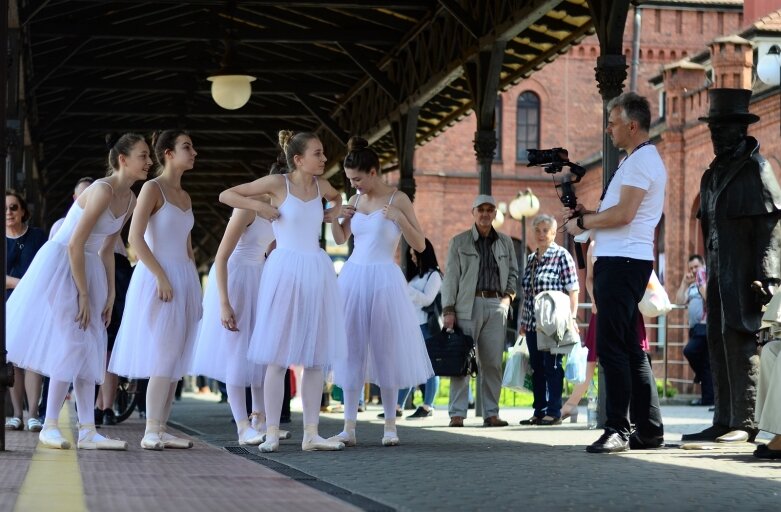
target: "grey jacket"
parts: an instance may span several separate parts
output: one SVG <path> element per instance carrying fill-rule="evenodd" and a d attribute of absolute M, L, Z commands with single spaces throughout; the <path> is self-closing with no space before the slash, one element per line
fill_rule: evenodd
<path fill-rule="evenodd" d="M 456 318 L 462 320 L 471 320 L 472 309 L 474 302 L 480 263 L 478 250 L 475 243 L 480 236 L 474 224 L 471 229 L 457 235 L 450 241 L 446 269 L 441 289 L 441 295 L 444 313 L 455 311 Z M 503 292 L 511 298 L 515 296 L 518 277 L 518 267 L 512 239 L 506 235 L 497 232 L 498 238 L 491 248 L 499 269 L 499 279 Z"/>

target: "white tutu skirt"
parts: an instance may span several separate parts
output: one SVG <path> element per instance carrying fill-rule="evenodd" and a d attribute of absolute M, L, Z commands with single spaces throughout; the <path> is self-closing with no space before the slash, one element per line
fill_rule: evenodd
<path fill-rule="evenodd" d="M 262 262 L 247 263 L 243 262 L 235 263 L 229 260 L 228 267 L 228 295 L 236 317 L 238 332 L 232 332 L 222 326 L 219 294 L 215 266 L 211 268 L 203 301 L 203 313 L 196 345 L 192 374 L 207 376 L 225 383 L 230 386 L 262 386 L 266 367 L 250 362 L 247 358 L 250 337 L 253 329 L 258 299 L 258 294 L 263 266 Z"/>
<path fill-rule="evenodd" d="M 131 378 L 165 377 L 175 381 L 187 374 L 192 364 L 192 358 L 198 326 L 202 311 L 200 282 L 194 264 L 189 259 L 171 262 L 159 261 L 173 289 L 173 301 L 163 302 L 158 297 L 155 276 L 142 262 L 138 263 L 129 284 L 122 321 L 112 353 L 109 369 L 113 373 Z"/>
<path fill-rule="evenodd" d="M 361 389 L 365 382 L 373 382 L 381 387 L 398 388 L 407 388 L 424 382 L 434 374 L 418 322 L 415 308 L 407 293 L 407 284 L 399 267 L 393 263 L 366 264 L 354 263 L 349 260 L 344 266 L 338 280 L 344 302 L 345 326 L 348 342 L 348 357 L 334 365 L 334 383 L 345 389 Z"/>
<path fill-rule="evenodd" d="M 93 253 L 85 253 L 85 266 L 90 306 L 90 321 L 86 330 L 81 330 L 75 320 L 78 313 L 78 293 L 72 276 L 66 245 L 50 241 L 41 248 L 6 304 L 7 312 L 6 330 L 8 359 L 16 365 L 48 376 L 54 380 L 72 382 L 78 378 L 93 381 L 98 384 L 103 382 L 105 367 L 107 340 L 107 332 L 101 317 L 107 296 L 106 270 L 99 256 Z"/>
<path fill-rule="evenodd" d="M 346 343 L 341 299 L 332 262 L 324 251 L 299 251 L 277 247 L 268 258 L 262 275 L 258 301 L 255 327 L 252 333 L 248 355 L 250 360 L 260 364 L 272 364 L 284 367 L 299 365 L 306 367 L 327 367 L 346 355 Z"/>

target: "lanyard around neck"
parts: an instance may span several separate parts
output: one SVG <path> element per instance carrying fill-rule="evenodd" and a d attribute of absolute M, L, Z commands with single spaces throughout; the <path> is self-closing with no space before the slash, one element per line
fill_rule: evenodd
<path fill-rule="evenodd" d="M 619 163 L 618 167 L 615 171 L 610 177 L 607 184 L 604 189 L 602 193 L 600 198 L 600 202 L 603 200 L 612 181 L 618 171 L 624 163 L 640 149 L 646 146 L 651 145 L 651 140 L 647 140 L 639 145 Z"/>

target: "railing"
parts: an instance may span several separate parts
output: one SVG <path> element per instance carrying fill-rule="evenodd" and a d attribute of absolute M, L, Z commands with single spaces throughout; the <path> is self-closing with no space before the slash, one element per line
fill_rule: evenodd
<path fill-rule="evenodd" d="M 648 337 L 652 362 L 662 365 L 662 383 L 664 392 L 661 401 L 668 401 L 667 392 L 668 383 L 676 387 L 677 391 L 683 393 L 683 386 L 693 383 L 691 378 L 675 377 L 671 376 L 670 368 L 674 366 L 680 366 L 684 368 L 679 372 L 672 373 L 683 375 L 687 373 L 688 361 L 684 358 L 682 350 L 688 340 L 688 321 L 684 315 L 685 324 L 679 318 L 678 311 L 683 312 L 687 310 L 687 306 L 673 305 L 672 311 L 666 315 L 662 315 L 656 318 L 653 323 L 645 323 L 647 337 Z M 590 318 L 591 303 L 579 303 L 578 308 L 579 327 L 583 327 L 580 332 L 585 335 L 588 323 L 579 320 Z M 680 357 L 676 357 L 678 352 L 672 349 L 680 347 Z M 661 351 L 661 360 L 653 356 L 658 356 Z M 670 323 L 673 319 L 677 323 Z"/>

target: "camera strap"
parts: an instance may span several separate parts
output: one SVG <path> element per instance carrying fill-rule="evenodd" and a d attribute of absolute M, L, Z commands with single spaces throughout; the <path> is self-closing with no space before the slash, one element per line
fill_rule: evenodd
<path fill-rule="evenodd" d="M 613 179 L 623 164 L 640 149 L 644 147 L 652 144 L 651 140 L 647 140 L 639 145 L 625 158 L 621 161 L 616 169 L 610 177 L 607 184 L 604 189 L 600 197 L 600 202 L 604 199 L 608 189 Z"/>

